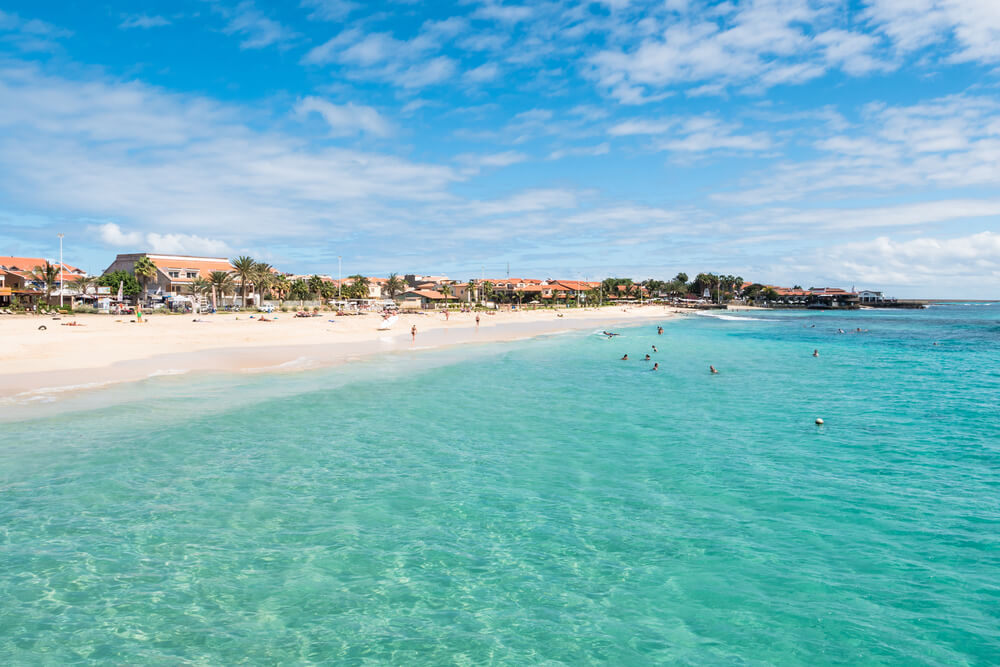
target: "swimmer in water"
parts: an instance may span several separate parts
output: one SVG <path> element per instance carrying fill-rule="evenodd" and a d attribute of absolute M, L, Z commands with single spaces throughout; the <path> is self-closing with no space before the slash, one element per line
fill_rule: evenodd
<path fill-rule="evenodd" d="M 710 365 L 710 372 L 713 374 L 718 374 L 717 368 L 716 370 L 714 367 L 715 366 Z"/>
<path fill-rule="evenodd" d="M 650 370 L 654 371 L 658 371 L 658 363 L 654 363 L 654 365 L 652 369 Z"/>
<path fill-rule="evenodd" d="M 663 331 L 663 329 L 662 327 L 658 327 L 657 330 L 658 335 L 662 335 Z"/>
<path fill-rule="evenodd" d="M 647 353 L 643 359 L 647 361 L 652 359 L 651 358 L 649 354 Z"/>
<path fill-rule="evenodd" d="M 656 353 L 658 352 L 658 350 L 654 344 L 652 347 L 653 352 Z"/>
<path fill-rule="evenodd" d="M 628 360 L 628 354 L 626 354 L 620 359 L 623 360 Z"/>
<path fill-rule="evenodd" d="M 846 332 L 841 328 L 839 329 L 838 330 L 838 334 L 845 334 Z"/>
<path fill-rule="evenodd" d="M 602 334 L 608 337 L 609 339 L 614 337 L 620 335 L 619 333 L 604 331 L 602 331 Z"/>
<path fill-rule="evenodd" d="M 819 354 L 817 349 L 814 349 L 814 351 L 812 355 L 814 357 L 819 357 Z"/>

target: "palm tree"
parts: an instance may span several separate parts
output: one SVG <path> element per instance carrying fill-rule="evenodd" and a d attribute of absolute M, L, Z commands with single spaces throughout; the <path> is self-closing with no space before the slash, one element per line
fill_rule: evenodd
<path fill-rule="evenodd" d="M 233 274 L 225 271 L 212 271 L 209 276 L 209 280 L 212 286 L 213 304 L 214 309 L 218 309 L 218 300 L 224 301 L 225 296 L 227 292 L 234 289 L 235 285 Z"/>
<path fill-rule="evenodd" d="M 356 299 L 363 299 L 369 297 L 369 289 L 370 281 L 365 277 L 359 274 L 347 277 L 354 282 L 352 282 L 353 291 Z"/>
<path fill-rule="evenodd" d="M 85 276 L 78 276 L 74 281 L 73 284 L 77 291 L 81 294 L 86 295 L 90 292 L 92 288 L 96 287 L 98 278 L 95 276 Z"/>
<path fill-rule="evenodd" d="M 385 285 L 385 290 L 390 299 L 405 289 L 405 286 L 403 282 L 396 273 L 392 273 L 388 277 L 387 281 Z"/>
<path fill-rule="evenodd" d="M 450 284 L 445 283 L 440 286 L 438 291 L 445 296 L 446 300 L 451 296 L 452 292 L 452 288 Z"/>
<path fill-rule="evenodd" d="M 35 266 L 31 277 L 38 282 L 43 283 L 45 290 L 46 303 L 50 300 L 51 293 L 55 286 L 60 280 L 60 267 L 53 265 L 46 261 L 45 266 Z"/>
<path fill-rule="evenodd" d="M 253 276 L 253 283 L 258 295 L 258 301 L 262 302 L 266 292 L 274 281 L 274 275 L 270 264 L 262 262 L 256 262 Z"/>
<path fill-rule="evenodd" d="M 467 297 L 469 302 L 478 301 L 476 290 L 477 285 L 475 279 L 469 279 L 467 286 Z"/>
<path fill-rule="evenodd" d="M 193 280 L 190 287 L 193 294 L 199 297 L 204 297 L 213 291 L 213 285 L 212 281 L 199 276 Z"/>
<path fill-rule="evenodd" d="M 288 296 L 290 289 L 290 284 L 286 275 L 280 274 L 272 278 L 271 289 L 277 296 L 280 301 L 284 301 Z"/>
<path fill-rule="evenodd" d="M 322 293 L 323 279 L 318 275 L 313 275 L 308 279 L 307 286 L 309 293 L 318 297 L 320 297 Z"/>
<path fill-rule="evenodd" d="M 235 274 L 240 280 L 241 301 L 241 307 L 246 307 L 246 295 L 248 284 L 252 283 L 257 262 L 252 258 L 248 256 L 241 256 L 230 260 L 232 266 Z"/>
<path fill-rule="evenodd" d="M 133 269 L 133 273 L 143 288 L 144 296 L 148 295 L 146 286 L 149 280 L 156 276 L 157 272 L 157 266 L 146 256 L 142 256 L 136 260 Z"/>
<path fill-rule="evenodd" d="M 290 284 L 289 293 L 289 298 L 301 301 L 305 300 L 309 295 L 309 288 L 305 280 L 297 279 Z"/>

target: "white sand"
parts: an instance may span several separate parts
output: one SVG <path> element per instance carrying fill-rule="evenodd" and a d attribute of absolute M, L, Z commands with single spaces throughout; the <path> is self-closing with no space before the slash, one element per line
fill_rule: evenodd
<path fill-rule="evenodd" d="M 576 329 L 664 319 L 677 311 L 659 306 L 629 307 L 609 306 L 604 308 L 487 313 L 480 313 L 480 327 L 475 326 L 475 313 L 451 313 L 448 322 L 441 313 L 402 314 L 390 332 L 376 330 L 382 319 L 375 314 L 341 317 L 325 312 L 314 318 L 296 318 L 290 313 L 277 313 L 269 323 L 250 318 L 250 314 L 183 315 L 151 314 L 139 325 L 133 316 L 88 315 L 53 317 L 0 315 L 0 397 L 9 397 L 55 387 L 86 387 L 143 379 L 155 374 L 200 371 L 290 370 L 295 367 L 313 367 L 341 362 L 348 358 L 384 352 L 424 349 L 449 345 L 509 340 Z M 417 325 L 417 339 L 411 340 L 410 326 Z M 74 321 L 82 326 L 63 326 Z"/>

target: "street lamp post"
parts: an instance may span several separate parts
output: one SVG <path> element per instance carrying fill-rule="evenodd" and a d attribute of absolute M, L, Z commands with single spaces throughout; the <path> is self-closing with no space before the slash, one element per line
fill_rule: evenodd
<path fill-rule="evenodd" d="M 60 257 L 59 261 L 60 281 L 60 308 L 64 307 L 63 306 L 64 282 L 63 249 L 63 233 L 59 233 L 58 235 L 60 246 Z"/>

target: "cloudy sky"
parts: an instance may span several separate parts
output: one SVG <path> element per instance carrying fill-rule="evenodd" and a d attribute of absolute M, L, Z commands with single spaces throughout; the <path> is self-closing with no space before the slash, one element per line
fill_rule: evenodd
<path fill-rule="evenodd" d="M 150 251 L 219 255 L 251 254 L 290 271 L 335 273 L 339 255 L 346 273 L 446 273 L 454 277 L 516 275 L 571 278 L 672 276 L 678 271 L 721 271 L 768 283 L 880 288 L 899 296 L 1000 297 L 1000 8 L 996 0 L 662 0 L 542 1 L 519 4 L 495 1 L 207 0 L 74 2 L 0 0 L 0 254 L 56 256 L 58 231 L 66 233 L 66 261 L 101 272 L 117 252 Z"/>

